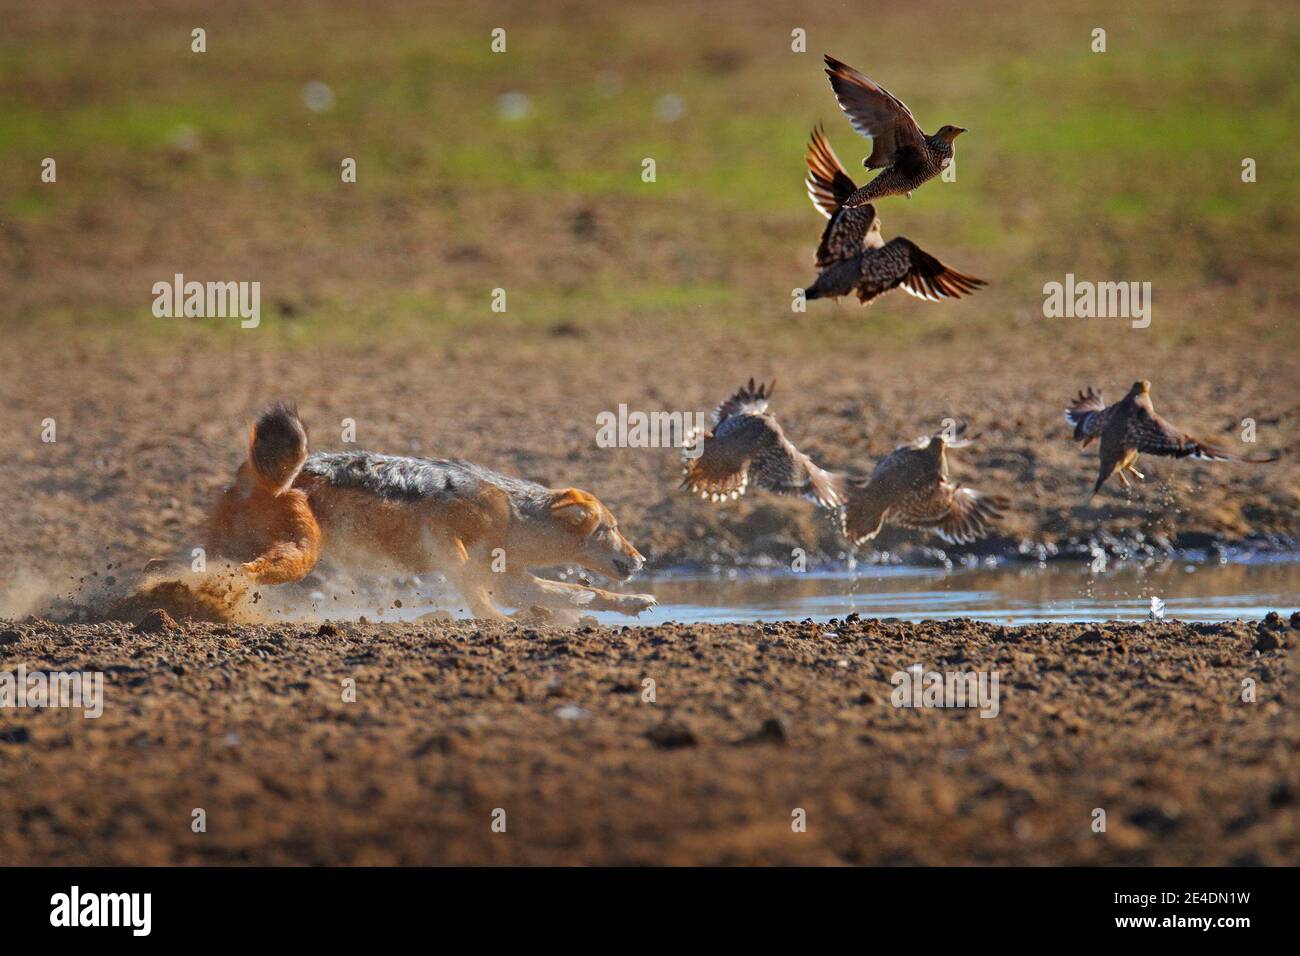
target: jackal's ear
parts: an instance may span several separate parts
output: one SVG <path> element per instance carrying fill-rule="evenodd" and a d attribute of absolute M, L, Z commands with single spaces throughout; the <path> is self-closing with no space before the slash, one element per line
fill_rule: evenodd
<path fill-rule="evenodd" d="M 556 493 L 552 498 L 550 509 L 553 515 L 569 524 L 580 533 L 586 534 L 593 530 L 599 522 L 599 506 L 593 496 L 578 489 L 570 488 Z"/>

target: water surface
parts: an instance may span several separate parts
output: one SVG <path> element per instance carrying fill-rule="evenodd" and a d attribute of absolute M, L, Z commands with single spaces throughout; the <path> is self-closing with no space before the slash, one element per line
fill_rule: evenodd
<path fill-rule="evenodd" d="M 961 617 L 1015 624 L 1060 621 L 1147 620 L 1157 597 L 1166 617 L 1189 621 L 1256 619 L 1273 610 L 1288 614 L 1300 605 L 1300 560 L 1292 559 L 1221 564 L 1172 561 L 1146 567 L 1131 563 L 1103 573 L 1092 573 L 1086 564 L 1056 563 L 1045 566 L 1001 565 L 993 568 L 953 569 L 869 565 L 854 572 L 785 573 L 778 575 L 676 575 L 636 582 L 636 589 L 656 594 L 661 604 L 640 617 L 640 622 L 735 622 L 841 618 L 853 611 L 864 617 L 893 617 L 910 621 Z M 617 616 L 601 614 L 597 619 L 613 623 Z"/>
<path fill-rule="evenodd" d="M 639 577 L 621 589 L 656 594 L 660 604 L 636 619 L 608 612 L 592 614 L 600 623 L 738 622 L 840 618 L 854 612 L 862 616 L 913 621 L 961 617 L 1015 624 L 1060 621 L 1147 620 L 1152 615 L 1152 598 L 1157 599 L 1165 617 L 1188 621 L 1258 619 L 1273 609 L 1287 615 L 1300 606 L 1300 554 L 1241 562 L 1221 563 L 1173 560 L 1143 565 L 1131 561 L 1097 574 L 1085 564 L 1063 562 L 1040 565 L 1008 564 L 951 569 L 871 564 L 848 570 L 799 573 L 682 573 Z M 395 607 L 393 587 L 383 588 L 384 597 L 361 598 L 355 590 L 316 591 L 307 616 L 352 619 L 364 615 L 373 620 L 415 620 L 442 607 L 463 618 L 446 586 L 434 581 L 396 588 L 401 604 Z M 272 610 L 290 617 L 304 617 L 301 595 Z M 278 592 L 266 603 L 279 604 Z"/>

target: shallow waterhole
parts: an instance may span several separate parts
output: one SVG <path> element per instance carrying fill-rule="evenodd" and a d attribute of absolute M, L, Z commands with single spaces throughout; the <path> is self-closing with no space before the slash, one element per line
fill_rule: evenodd
<path fill-rule="evenodd" d="M 954 568 L 863 564 L 853 570 L 765 573 L 739 571 L 716 573 L 684 572 L 639 576 L 618 590 L 656 595 L 660 604 L 635 619 L 606 611 L 590 615 L 602 624 L 714 623 L 841 618 L 853 612 L 865 617 L 918 621 L 962 617 L 1011 624 L 1070 621 L 1147 620 L 1160 611 L 1168 620 L 1207 621 L 1260 618 L 1272 610 L 1288 615 L 1300 605 L 1300 553 L 1218 563 L 1183 559 L 1147 563 L 1126 562 L 1096 573 L 1086 564 L 1059 562 L 1043 566 L 1012 563 Z M 439 611 L 466 618 L 452 595 L 437 582 L 403 582 L 363 596 L 355 589 L 322 588 L 283 602 L 271 594 L 268 609 L 277 617 L 411 621 Z"/>

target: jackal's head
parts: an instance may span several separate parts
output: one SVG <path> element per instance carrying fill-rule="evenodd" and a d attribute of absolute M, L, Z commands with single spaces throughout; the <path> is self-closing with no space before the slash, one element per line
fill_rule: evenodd
<path fill-rule="evenodd" d="M 566 545 L 564 557 L 591 571 L 619 580 L 624 580 L 643 567 L 644 558 L 619 530 L 614 516 L 599 500 L 589 493 L 573 488 L 554 492 L 550 505 L 550 513 L 557 521 Z"/>

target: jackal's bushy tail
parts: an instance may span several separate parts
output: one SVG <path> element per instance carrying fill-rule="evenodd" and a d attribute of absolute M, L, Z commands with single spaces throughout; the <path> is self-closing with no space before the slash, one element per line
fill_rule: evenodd
<path fill-rule="evenodd" d="M 306 459 L 308 452 L 308 434 L 295 408 L 283 401 L 268 408 L 251 428 L 248 459 L 250 467 L 258 482 L 275 496 L 283 493 L 292 483 Z"/>

